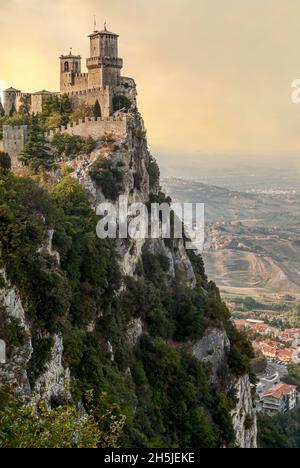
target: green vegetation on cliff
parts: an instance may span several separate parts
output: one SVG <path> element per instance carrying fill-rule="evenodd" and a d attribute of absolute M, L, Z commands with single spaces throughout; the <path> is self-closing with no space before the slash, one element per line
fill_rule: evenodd
<path fill-rule="evenodd" d="M 258 444 L 259 448 L 300 448 L 300 410 L 299 408 L 292 411 L 274 416 L 259 415 L 258 420 Z"/>
<path fill-rule="evenodd" d="M 169 263 L 165 257 L 151 254 L 145 249 L 134 279 L 121 277 L 114 242 L 99 240 L 96 235 L 97 218 L 91 207 L 86 193 L 74 179 L 66 177 L 54 186 L 46 187 L 29 178 L 20 178 L 2 170 L 0 184 L 0 231 L 1 267 L 5 267 L 9 280 L 18 287 L 31 328 L 34 351 L 27 369 L 32 386 L 45 369 L 53 343 L 53 334 L 62 334 L 64 346 L 64 365 L 70 368 L 72 379 L 72 393 L 74 402 L 83 401 L 86 411 L 95 419 L 98 428 L 103 414 L 112 412 L 117 421 L 127 420 L 119 444 L 128 447 L 218 447 L 235 445 L 235 437 L 230 414 L 236 403 L 233 388 L 234 379 L 250 370 L 251 349 L 246 341 L 230 324 L 228 310 L 222 302 L 215 284 L 207 282 L 201 257 L 190 254 L 197 278 L 197 287 L 193 290 L 186 285 L 178 273 L 173 280 L 169 274 Z M 231 350 L 217 383 L 211 384 L 210 365 L 199 362 L 192 356 L 191 345 L 211 326 L 225 328 L 231 341 Z M 10 442 L 10 427 L 18 434 L 30 414 L 18 402 L 9 407 L 9 415 L 0 407 L 0 417 L 5 418 L 8 429 L 0 434 L 1 445 L 14 446 L 14 441 Z M 63 405 L 53 412 L 41 410 L 40 423 L 54 430 L 49 446 L 61 437 L 59 422 L 70 416 L 70 421 L 75 424 L 76 414 L 61 395 Z M 133 343 L 128 333 L 138 322 L 142 323 L 145 333 Z M 60 256 L 50 255 L 48 247 L 50 231 L 54 231 L 52 247 Z M 93 168 L 96 177 L 102 178 L 106 168 L 102 165 Z M 170 241 L 171 251 L 177 251 L 176 242 Z M 93 431 L 91 435 L 91 444 L 96 444 Z M 92 402 L 85 396 L 92 391 Z M 13 339 L 22 339 L 14 332 Z M 97 446 L 103 446 L 103 442 L 96 441 Z"/>

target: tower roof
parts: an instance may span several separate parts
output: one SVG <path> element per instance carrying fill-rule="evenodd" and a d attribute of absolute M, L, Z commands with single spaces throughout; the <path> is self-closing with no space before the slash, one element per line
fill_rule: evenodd
<path fill-rule="evenodd" d="M 100 31 L 96 30 L 91 34 L 90 33 L 89 37 L 93 37 L 99 35 L 108 35 L 112 36 L 119 37 L 119 35 L 110 31 L 108 31 L 106 25 L 106 21 L 104 24 L 104 29 Z"/>
<path fill-rule="evenodd" d="M 62 55 L 61 54 L 60 59 L 79 59 L 83 58 L 79 55 L 74 55 L 71 53 L 70 53 L 66 55 Z"/>
<path fill-rule="evenodd" d="M 33 93 L 33 95 L 51 95 L 55 94 L 51 92 L 46 90 L 43 90 Z"/>
<path fill-rule="evenodd" d="M 9 88 L 3 91 L 6 92 L 14 92 L 18 93 L 21 91 L 19 90 L 18 90 L 12 87 Z"/>

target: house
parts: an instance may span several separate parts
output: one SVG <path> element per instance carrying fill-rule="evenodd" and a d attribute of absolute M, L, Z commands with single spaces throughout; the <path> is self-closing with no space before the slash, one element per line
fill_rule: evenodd
<path fill-rule="evenodd" d="M 282 362 L 287 363 L 287 364 L 292 362 L 293 360 L 294 354 L 294 350 L 285 348 L 286 349 L 279 349 L 277 352 L 277 359 Z"/>
<path fill-rule="evenodd" d="M 262 343 L 261 347 L 261 351 L 265 357 L 272 359 L 276 359 L 277 357 L 277 348 L 275 348 L 265 343 Z"/>
<path fill-rule="evenodd" d="M 297 387 L 293 385 L 280 384 L 265 392 L 262 396 L 262 408 L 265 413 L 270 415 L 278 413 L 282 413 L 294 409 L 297 403 Z"/>

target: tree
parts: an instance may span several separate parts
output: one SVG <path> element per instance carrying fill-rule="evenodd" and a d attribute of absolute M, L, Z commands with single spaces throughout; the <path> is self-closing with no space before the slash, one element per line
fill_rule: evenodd
<path fill-rule="evenodd" d="M 6 153 L 2 152 L 0 152 L 0 171 L 1 173 L 1 168 L 5 174 L 11 169 L 11 160 L 10 156 Z"/>
<path fill-rule="evenodd" d="M 97 118 L 101 117 L 101 109 L 100 104 L 98 100 L 96 100 L 96 102 L 94 106 L 94 114 L 95 118 Z"/>
<path fill-rule="evenodd" d="M 28 141 L 22 153 L 21 152 L 20 160 L 23 161 L 26 166 L 30 166 L 36 173 L 40 168 L 46 168 L 51 166 L 51 162 L 49 160 L 50 156 L 48 151 L 47 144 L 43 131 L 40 126 L 38 116 L 32 116 L 30 120 Z"/>
<path fill-rule="evenodd" d="M 115 96 L 113 99 L 113 106 L 115 112 L 124 108 L 128 110 L 130 109 L 132 104 L 130 100 L 130 99 L 123 95 L 119 95 L 121 96 Z"/>
<path fill-rule="evenodd" d="M 63 125 L 67 125 L 70 120 L 70 116 L 72 112 L 72 104 L 67 94 L 65 94 L 61 96 L 49 96 L 44 99 L 43 105 L 43 109 L 41 117 L 41 121 L 46 129 L 51 129 L 56 128 Z"/>
<path fill-rule="evenodd" d="M 13 104 L 10 111 L 9 116 L 12 117 L 16 112 L 16 108 L 14 104 Z"/>
<path fill-rule="evenodd" d="M 54 409 L 49 408 L 45 401 L 37 405 L 34 400 L 28 401 L 13 394 L 12 390 L 4 386 L 0 390 L 0 448 L 113 448 L 117 448 L 119 440 L 122 434 L 125 421 L 123 416 L 119 417 L 114 415 L 115 410 L 114 405 L 103 411 L 92 407 L 88 416 L 84 415 L 68 402 Z M 92 395 L 87 394 L 87 400 L 91 401 Z"/>
<path fill-rule="evenodd" d="M 68 115 L 72 113 L 72 104 L 67 94 L 63 94 L 60 98 L 60 110 L 61 114 Z"/>
<path fill-rule="evenodd" d="M 31 99 L 30 95 L 26 94 L 27 95 L 23 95 L 20 99 L 20 104 L 19 113 L 23 115 L 29 115 L 30 113 L 31 103 Z"/>

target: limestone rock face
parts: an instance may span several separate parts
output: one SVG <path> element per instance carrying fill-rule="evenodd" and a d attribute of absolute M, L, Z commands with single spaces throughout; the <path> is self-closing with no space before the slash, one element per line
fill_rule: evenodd
<path fill-rule="evenodd" d="M 5 281 L 5 285 L 3 289 L 0 289 L 0 304 L 4 309 L 6 320 L 8 325 L 13 320 L 17 320 L 18 326 L 22 333 L 23 339 L 21 345 L 13 348 L 7 357 L 5 364 L 0 364 L 0 383 L 9 383 L 17 386 L 17 392 L 20 394 L 30 394 L 30 386 L 26 370 L 26 367 L 31 357 L 33 350 L 32 345 L 30 328 L 25 317 L 25 313 L 19 293 L 16 288 L 9 283 L 6 278 L 6 274 L 4 270 L 0 270 L 0 274 Z"/>
<path fill-rule="evenodd" d="M 69 397 L 70 373 L 68 369 L 64 369 L 62 364 L 63 352 L 63 346 L 62 337 L 58 335 L 54 335 L 54 343 L 52 348 L 50 361 L 47 363 L 46 370 L 43 375 L 38 378 L 35 384 L 34 391 L 38 399 L 49 401 L 53 398 L 64 396 L 62 397 Z"/>
<path fill-rule="evenodd" d="M 257 448 L 257 422 L 256 411 L 254 407 L 249 376 L 245 375 L 238 380 L 236 384 L 236 393 L 238 404 L 232 414 L 233 424 L 236 434 L 236 443 L 241 448 Z"/>
<path fill-rule="evenodd" d="M 49 229 L 48 232 L 48 236 L 47 240 L 43 246 L 39 249 L 39 253 L 40 252 L 44 251 L 45 252 L 56 259 L 58 266 L 60 263 L 60 256 L 58 252 L 53 248 L 53 243 L 54 229 Z"/>
<path fill-rule="evenodd" d="M 193 288 L 197 287 L 196 286 L 196 279 L 192 265 L 188 257 L 187 252 L 184 245 L 183 240 L 179 239 L 177 242 L 178 249 L 174 255 L 174 262 L 175 266 L 179 271 L 183 272 L 186 284 L 190 287 Z"/>
<path fill-rule="evenodd" d="M 232 413 L 233 426 L 236 434 L 236 445 L 241 448 L 257 448 L 257 423 L 256 412 L 253 400 L 249 376 L 245 375 L 233 384 L 236 392 L 237 404 L 236 408 Z M 212 370 L 212 381 L 217 382 L 219 371 L 226 361 L 226 357 L 230 350 L 230 342 L 225 330 L 213 328 L 207 330 L 203 338 L 196 343 L 193 347 L 193 353 L 197 360 L 210 363 Z"/>
<path fill-rule="evenodd" d="M 129 326 L 127 332 L 127 339 L 131 346 L 133 347 L 138 344 L 139 341 L 143 334 L 143 326 L 142 322 L 140 318 L 139 318 L 132 320 L 129 324 Z"/>
<path fill-rule="evenodd" d="M 230 343 L 225 330 L 215 328 L 213 329 L 208 329 L 205 334 L 203 338 L 196 343 L 193 347 L 193 353 L 197 360 L 210 363 L 212 368 L 212 379 L 216 381 L 218 372 L 224 363 L 227 355 L 230 350 Z"/>
<path fill-rule="evenodd" d="M 18 327 L 22 333 L 22 344 L 13 348 L 9 354 L 5 364 L 0 364 L 0 383 L 10 383 L 16 385 L 17 392 L 21 395 L 28 395 L 34 392 L 37 400 L 42 400 L 49 401 L 54 397 L 69 394 L 69 388 L 70 376 L 69 369 L 65 370 L 62 364 L 63 348 L 62 338 L 56 334 L 54 337 L 54 344 L 51 353 L 51 359 L 47 364 L 47 368 L 45 372 L 37 381 L 34 389 L 31 388 L 27 373 L 27 366 L 31 358 L 33 352 L 31 331 L 29 323 L 27 322 L 25 312 L 18 290 L 7 281 L 5 271 L 0 269 L 0 272 L 6 283 L 4 288 L 0 290 L 0 304 L 4 307 L 5 315 L 8 325 L 12 319 L 17 320 Z"/>

